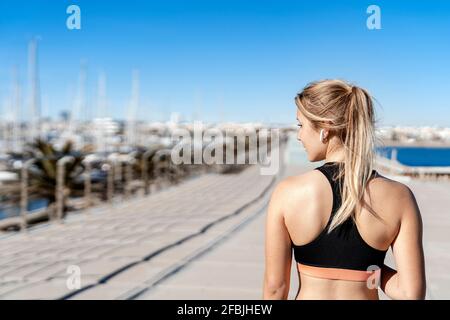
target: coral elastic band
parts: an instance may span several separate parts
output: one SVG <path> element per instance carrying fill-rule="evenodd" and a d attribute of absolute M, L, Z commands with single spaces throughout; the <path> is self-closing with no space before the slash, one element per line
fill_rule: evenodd
<path fill-rule="evenodd" d="M 304 274 L 314 277 L 320 278 L 341 280 L 356 281 L 367 281 L 371 276 L 375 275 L 374 280 L 380 280 L 381 270 L 379 269 L 372 271 L 368 271 L 345 269 L 337 268 L 319 267 L 306 265 L 298 263 L 297 264 L 298 271 Z"/>

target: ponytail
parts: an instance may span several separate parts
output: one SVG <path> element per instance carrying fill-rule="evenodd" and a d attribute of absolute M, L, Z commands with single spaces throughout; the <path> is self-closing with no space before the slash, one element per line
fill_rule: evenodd
<path fill-rule="evenodd" d="M 366 207 L 376 217 L 381 218 L 365 201 L 363 196 L 374 167 L 375 149 L 376 138 L 375 133 L 375 124 L 373 102 L 372 98 L 366 90 L 349 84 L 341 80 L 322 80 L 310 84 L 297 96 L 296 101 L 297 106 L 305 117 L 317 128 L 327 128 L 338 137 L 344 149 L 344 162 L 339 163 L 339 170 L 336 179 L 344 176 L 341 193 L 342 204 L 334 215 L 328 230 L 330 232 L 350 217 L 355 221 L 356 214 L 362 207 Z"/>
<path fill-rule="evenodd" d="M 337 211 L 330 225 L 328 232 L 331 232 L 335 228 L 346 220 L 350 215 L 355 221 L 355 213 L 359 211 L 365 203 L 363 196 L 374 166 L 374 159 L 375 137 L 374 126 L 373 103 L 368 91 L 353 85 L 348 95 L 345 117 L 347 125 L 344 131 L 343 145 L 345 150 L 345 155 L 344 168 L 340 168 L 339 176 L 344 176 L 344 181 L 342 191 L 342 205 Z M 379 215 L 369 207 L 369 209 L 375 216 Z"/>

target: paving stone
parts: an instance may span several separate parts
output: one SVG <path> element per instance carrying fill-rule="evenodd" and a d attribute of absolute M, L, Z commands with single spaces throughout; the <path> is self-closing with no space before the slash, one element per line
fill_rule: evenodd
<path fill-rule="evenodd" d="M 114 248 L 104 253 L 104 256 L 111 257 L 128 257 L 135 258 L 144 257 L 150 254 L 159 249 L 160 249 L 160 245 L 156 244 L 136 245 L 132 244 L 128 245 L 120 246 Z"/>
<path fill-rule="evenodd" d="M 59 298 L 76 290 L 77 289 L 69 289 L 67 285 L 67 278 L 60 278 L 47 281 L 39 282 L 35 283 L 31 283 L 19 289 L 13 291 L 1 297 L 3 299 L 9 300 L 12 299 L 16 300 L 21 299 L 31 300 L 32 299 L 41 299 L 46 300 L 51 299 L 55 299 Z M 88 281 L 88 280 L 85 276 L 81 281 L 81 286 L 87 285 L 92 282 Z"/>
<path fill-rule="evenodd" d="M 159 285 L 154 290 L 150 290 L 144 297 L 139 297 L 138 300 L 164 300 L 168 299 L 173 300 L 258 300 L 262 299 L 261 290 L 252 290 L 221 288 L 216 288 L 197 286 L 182 287 L 178 285 L 173 286 L 167 285 Z"/>
<path fill-rule="evenodd" d="M 48 264 L 42 263 L 30 263 L 30 264 L 9 270 L 8 272 L 1 275 L 2 282 L 3 281 L 19 281 L 25 278 L 29 274 L 34 272 L 46 266 L 48 266 Z"/>
<path fill-rule="evenodd" d="M 91 276 L 89 275 L 94 275 L 105 276 L 137 260 L 132 258 L 108 259 L 104 259 L 96 259 L 84 261 L 81 261 L 78 265 L 80 269 L 82 276 L 86 275 Z M 67 276 L 65 271 L 55 275 L 61 277 Z"/>
<path fill-rule="evenodd" d="M 8 249 L 0 253 L 0 265 L 10 278 L 0 284 L 1 292 L 6 292 L 10 289 L 18 289 L 4 294 L 6 299 L 55 299 L 71 291 L 67 287 L 67 265 L 79 265 L 82 278 L 88 283 L 94 283 L 103 277 L 141 259 L 157 249 L 170 245 L 190 235 L 194 234 L 204 226 L 219 217 L 228 215 L 259 195 L 270 182 L 270 178 L 258 174 L 257 168 L 250 167 L 238 174 L 226 175 L 208 174 L 173 187 L 138 199 L 133 199 L 91 210 L 89 214 L 78 214 L 67 217 L 64 224 L 50 223 L 40 228 L 30 230 L 27 235 L 18 234 L 9 238 L 0 240 Z M 80 297 L 100 298 L 107 297 L 113 299 L 118 297 L 138 285 L 141 281 L 168 270 L 232 227 L 239 219 L 228 219 L 213 227 L 207 233 L 190 239 L 185 243 L 171 248 L 147 262 L 141 263 L 112 278 L 105 284 L 83 292 Z M 212 197 L 205 197 L 205 193 L 212 194 Z"/>
<path fill-rule="evenodd" d="M 130 283 L 128 286 L 125 284 L 121 284 L 117 286 L 114 286 L 110 284 L 100 284 L 73 297 L 71 300 L 112 300 L 116 299 L 130 290 L 134 285 L 134 283 Z"/>

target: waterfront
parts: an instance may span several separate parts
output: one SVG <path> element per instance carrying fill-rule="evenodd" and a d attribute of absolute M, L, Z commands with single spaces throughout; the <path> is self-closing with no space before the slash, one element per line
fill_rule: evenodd
<path fill-rule="evenodd" d="M 433 178 L 440 170 L 433 167 L 443 168 L 450 167 L 450 148 L 444 147 L 432 147 L 428 146 L 414 147 L 402 145 L 388 145 L 387 140 L 384 147 L 377 147 L 378 161 L 383 165 L 377 165 L 380 170 L 391 177 L 400 181 L 407 181 L 412 177 L 420 180 L 441 178 L 444 179 L 449 179 L 450 175 L 445 173 Z M 86 159 L 94 157 L 97 164 L 91 168 L 90 177 L 90 181 L 93 186 L 97 186 L 94 194 L 90 196 L 90 200 L 85 197 L 85 202 L 89 201 L 93 204 L 98 204 L 102 201 L 94 197 L 101 197 L 99 191 L 101 186 L 106 187 L 109 171 L 105 170 L 105 166 L 108 162 L 109 157 L 95 154 L 89 154 L 85 156 Z M 139 157 L 139 153 L 133 152 L 135 160 L 127 158 L 127 154 L 123 154 L 124 160 L 120 172 L 115 173 L 116 177 L 114 179 L 116 185 L 113 192 L 118 194 L 119 197 L 123 197 L 127 187 L 120 186 L 124 183 L 135 186 L 133 193 L 142 192 L 143 184 L 145 180 L 139 172 L 139 168 L 133 168 L 137 172 L 132 172 L 132 177 L 133 181 L 128 181 L 123 174 L 127 170 L 126 166 L 128 161 L 143 161 Z M 13 169 L 21 159 L 10 159 L 6 158 L 2 161 L 4 170 L 2 172 L 4 177 L 9 177 L 4 186 L 0 186 L 0 190 L 6 186 L 10 188 L 9 194 L 16 193 L 16 198 L 20 190 L 16 185 L 15 189 L 10 186 L 17 184 L 19 175 L 11 171 L 6 171 Z M 295 132 L 289 133 L 289 150 L 291 150 L 287 156 L 291 164 L 297 164 L 306 165 L 308 161 L 305 153 L 300 150 L 297 140 L 295 138 Z M 18 202 L 7 203 L 8 197 L 4 196 L 2 202 L 3 207 L 0 207 L 0 220 L 10 218 L 18 218 L 20 215 L 20 207 Z M 44 198 L 38 199 L 29 199 L 26 212 L 30 215 L 33 211 L 46 209 L 51 204 L 48 199 Z M 421 169 L 420 174 L 408 173 L 416 168 Z M 154 188 L 154 181 L 149 181 L 149 188 Z M 80 175 L 77 179 L 85 179 L 84 175 Z M 79 202 L 83 201 L 83 198 L 74 199 Z M 152 173 L 155 178 L 159 173 Z M 427 171 L 431 169 L 430 174 L 426 175 Z M 69 202 L 73 200 L 72 198 L 68 198 Z M 79 181 L 83 184 L 85 180 Z M 163 148 L 157 147 L 157 143 L 154 148 Z M 392 159 L 391 163 L 388 159 Z"/>
<path fill-rule="evenodd" d="M 64 224 L 46 223 L 30 229 L 28 233 L 4 233 L 0 240 L 4 249 L 0 255 L 0 298 L 5 299 L 261 299 L 264 262 L 264 223 L 268 200 L 275 184 L 285 176 L 300 174 L 319 164 L 305 161 L 305 155 L 294 140 L 290 140 L 284 153 L 286 164 L 277 177 L 261 176 L 254 165 L 239 173 L 231 175 L 206 174 L 145 197 L 128 200 L 69 216 Z M 444 270 L 450 266 L 450 239 L 446 230 L 450 227 L 450 215 L 447 209 L 450 196 L 450 182 L 410 180 L 407 184 L 415 194 L 423 216 L 424 228 L 424 245 L 428 286 L 427 299 L 450 299 L 450 282 Z M 71 275 L 68 271 L 68 266 L 79 266 L 81 285 L 80 289 L 69 289 L 66 284 Z M 293 298 L 298 288 L 297 277 L 293 263 L 289 299 Z M 396 267 L 390 250 L 386 259 L 386 264 Z"/>
<path fill-rule="evenodd" d="M 450 1 L 382 1 L 368 4 L 361 1 L 120 1 L 44 1 L 2 0 L 0 72 L 0 299 L 189 299 L 261 299 L 263 289 L 266 212 L 274 187 L 284 178 L 302 174 L 322 165 L 307 158 L 337 159 L 335 142 L 342 142 L 346 150 L 363 157 L 373 135 L 380 144 L 372 167 L 386 178 L 402 182 L 414 192 L 423 217 L 428 299 L 450 299 L 450 278 L 445 270 L 450 266 L 450 131 L 448 97 L 449 52 L 450 8 Z M 296 265 L 292 260 L 289 299 L 294 298 L 298 288 Z M 279 286 L 281 281 L 267 277 L 267 288 Z M 385 263 L 395 268 L 395 260 L 390 249 Z M 271 133 L 282 131 L 281 146 Z M 273 166 L 263 166 L 270 153 Z M 403 199 L 385 199 L 386 205 Z M 297 210 L 304 210 L 303 201 Z"/>
<path fill-rule="evenodd" d="M 402 145 L 398 146 L 380 147 L 376 149 L 378 153 L 386 158 L 392 159 L 394 153 L 397 161 L 404 165 L 413 167 L 417 166 L 434 167 L 450 167 L 450 147 L 413 146 L 415 147 Z"/>

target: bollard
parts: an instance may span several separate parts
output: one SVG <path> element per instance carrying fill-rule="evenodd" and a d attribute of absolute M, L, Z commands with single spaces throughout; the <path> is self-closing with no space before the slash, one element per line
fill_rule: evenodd
<path fill-rule="evenodd" d="M 64 157 L 57 161 L 57 169 L 56 194 L 55 193 L 56 200 L 56 217 L 60 223 L 62 223 L 62 219 L 64 202 L 64 182 L 65 164 L 74 160 L 74 157 L 70 156 L 64 156 Z"/>
<path fill-rule="evenodd" d="M 107 158 L 108 163 L 107 163 L 106 167 L 108 171 L 107 180 L 107 201 L 111 204 L 113 204 L 114 190 L 114 185 L 116 179 L 117 181 L 117 175 L 120 174 L 120 168 L 118 168 L 117 163 L 120 161 L 117 161 L 118 157 L 119 156 L 115 153 L 111 153 Z"/>
<path fill-rule="evenodd" d="M 92 167 L 90 159 L 88 155 L 83 161 L 85 164 L 85 169 L 84 190 L 84 194 L 86 207 L 88 208 L 92 206 L 92 192 L 91 175 Z"/>
<path fill-rule="evenodd" d="M 148 169 L 148 161 L 149 157 L 153 154 L 154 150 L 148 150 L 143 154 L 142 158 L 143 164 L 142 174 L 142 178 L 144 182 L 144 191 L 145 195 L 148 195 L 150 192 L 149 184 Z"/>
<path fill-rule="evenodd" d="M 27 227 L 27 219 L 26 214 L 27 216 L 28 198 L 28 168 L 38 159 L 30 159 L 23 163 L 21 170 L 21 196 L 20 205 L 21 227 L 21 231 L 25 231 Z"/>
<path fill-rule="evenodd" d="M 136 160 L 135 157 L 137 153 L 137 151 L 133 151 L 126 155 L 125 180 L 125 197 L 130 199 L 131 195 L 131 190 L 132 172 L 133 168 L 132 167 Z"/>
<path fill-rule="evenodd" d="M 159 191 L 162 187 L 160 168 L 161 166 L 159 163 L 160 157 L 161 159 L 164 155 L 168 155 L 170 158 L 171 153 L 171 149 L 162 149 L 157 151 L 152 159 L 152 160 L 154 167 L 154 175 L 156 182 L 156 187 Z"/>

